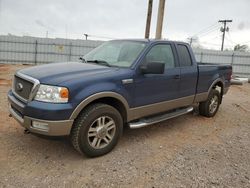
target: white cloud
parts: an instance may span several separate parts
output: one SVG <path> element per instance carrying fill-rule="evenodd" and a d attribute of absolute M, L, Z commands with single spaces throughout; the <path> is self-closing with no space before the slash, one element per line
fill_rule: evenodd
<path fill-rule="evenodd" d="M 124 0 L 39 0 L 35 1 L 29 0 L 0 0 L 0 34 L 4 34 L 11 33 L 17 35 L 30 35 L 34 36 L 45 37 L 47 30 L 50 37 L 84 38 L 84 32 L 93 36 L 102 36 L 110 38 L 143 38 L 144 34 L 147 10 L 147 0 L 134 0 L 132 1 Z M 229 24 L 231 36 L 231 41 L 242 44 L 247 41 L 250 41 L 250 25 L 249 21 L 250 13 L 249 9 L 250 5 L 250 0 L 212 0 L 208 1 L 204 0 L 167 0 L 166 3 L 163 30 L 163 37 L 168 39 L 177 40 L 185 40 L 202 29 L 215 23 L 220 19 L 233 19 L 233 23 Z M 213 32 L 203 33 L 203 36 L 198 36 L 201 42 L 219 45 L 221 40 L 219 31 L 220 24 Z M 158 0 L 154 0 L 151 30 L 151 37 L 154 37 L 155 32 L 158 4 Z M 234 45 L 226 40 L 226 45 Z M 216 45 L 210 45 L 211 48 Z"/>

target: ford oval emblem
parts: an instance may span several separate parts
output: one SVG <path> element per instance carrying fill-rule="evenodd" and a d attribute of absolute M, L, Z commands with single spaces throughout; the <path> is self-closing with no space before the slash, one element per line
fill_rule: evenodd
<path fill-rule="evenodd" d="M 18 91 L 22 91 L 23 90 L 23 86 L 22 83 L 18 83 L 17 85 L 17 89 Z"/>

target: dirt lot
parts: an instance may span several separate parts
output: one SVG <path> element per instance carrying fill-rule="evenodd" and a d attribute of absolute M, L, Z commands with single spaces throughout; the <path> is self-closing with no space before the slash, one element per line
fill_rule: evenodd
<path fill-rule="evenodd" d="M 250 83 L 243 86 L 232 86 L 228 94 L 224 97 L 224 101 L 215 117 L 210 119 L 197 115 L 189 114 L 154 125 L 136 130 L 125 129 L 122 139 L 112 152 L 102 157 L 91 159 L 81 156 L 71 146 L 67 138 L 42 138 L 31 134 L 25 135 L 21 126 L 13 119 L 8 117 L 7 99 L 6 94 L 11 86 L 10 80 L 15 70 L 25 66 L 8 66 L 0 65 L 0 181 L 0 187 L 250 187 Z"/>

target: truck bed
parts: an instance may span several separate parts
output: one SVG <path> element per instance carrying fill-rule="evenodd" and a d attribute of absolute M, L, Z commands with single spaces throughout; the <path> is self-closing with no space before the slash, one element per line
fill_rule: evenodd
<path fill-rule="evenodd" d="M 202 93 L 208 91 L 209 88 L 212 84 L 215 79 L 219 78 L 223 80 L 225 84 L 225 87 L 229 87 L 230 83 L 230 80 L 232 72 L 232 66 L 230 65 L 224 65 L 212 63 L 198 63 L 198 78 L 197 89 L 197 93 Z"/>

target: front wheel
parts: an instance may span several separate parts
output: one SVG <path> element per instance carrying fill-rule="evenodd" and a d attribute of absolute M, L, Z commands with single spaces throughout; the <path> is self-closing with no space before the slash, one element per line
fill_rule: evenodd
<path fill-rule="evenodd" d="M 210 93 L 207 100 L 203 102 L 200 103 L 199 107 L 199 111 L 201 115 L 208 117 L 212 117 L 217 113 L 220 103 L 221 98 L 220 94 L 218 90 L 213 89 Z"/>
<path fill-rule="evenodd" d="M 109 152 L 114 148 L 118 141 L 122 133 L 123 127 L 123 122 L 122 118 L 120 114 L 116 109 L 109 105 L 98 103 L 99 104 L 94 104 L 86 108 L 79 116 L 74 123 L 71 133 L 71 141 L 75 149 L 81 153 L 83 153 L 90 157 L 95 157 L 103 155 Z"/>

